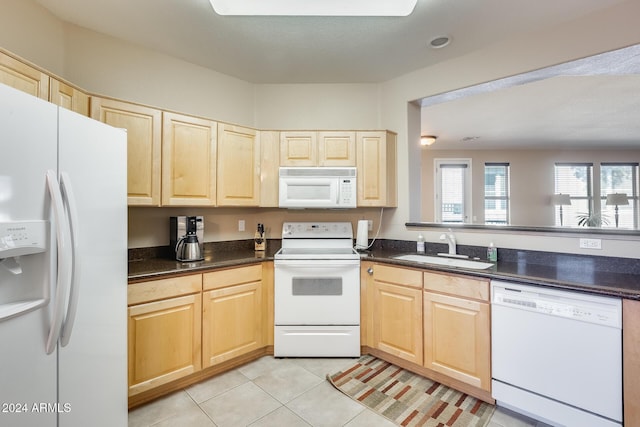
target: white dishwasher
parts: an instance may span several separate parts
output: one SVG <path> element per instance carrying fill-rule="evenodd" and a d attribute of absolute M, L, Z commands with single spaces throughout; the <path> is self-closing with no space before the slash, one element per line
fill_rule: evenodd
<path fill-rule="evenodd" d="M 491 281 L 492 307 L 492 394 L 498 404 L 555 426 L 579 427 L 622 426 L 622 311 L 620 299 L 498 281 Z"/>

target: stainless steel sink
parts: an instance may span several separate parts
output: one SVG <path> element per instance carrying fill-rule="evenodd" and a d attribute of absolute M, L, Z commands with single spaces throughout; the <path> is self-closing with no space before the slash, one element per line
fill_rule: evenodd
<path fill-rule="evenodd" d="M 494 264 L 486 262 L 476 261 L 464 259 L 451 258 L 434 256 L 421 255 L 407 254 L 409 255 L 404 255 L 393 257 L 395 259 L 410 261 L 427 264 L 446 266 L 480 270 L 491 268 Z"/>

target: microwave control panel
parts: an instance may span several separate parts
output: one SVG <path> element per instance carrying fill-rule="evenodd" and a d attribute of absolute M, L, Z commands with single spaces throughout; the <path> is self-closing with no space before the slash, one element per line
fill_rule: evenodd
<path fill-rule="evenodd" d="M 357 191 L 354 178 L 341 178 L 340 180 L 339 205 L 355 205 L 355 199 Z"/>

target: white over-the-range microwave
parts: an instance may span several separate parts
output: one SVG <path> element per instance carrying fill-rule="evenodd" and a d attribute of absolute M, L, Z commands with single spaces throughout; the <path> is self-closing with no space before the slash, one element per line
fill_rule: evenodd
<path fill-rule="evenodd" d="M 356 172 L 356 167 L 279 167 L 279 207 L 286 208 L 355 208 L 357 199 Z"/>

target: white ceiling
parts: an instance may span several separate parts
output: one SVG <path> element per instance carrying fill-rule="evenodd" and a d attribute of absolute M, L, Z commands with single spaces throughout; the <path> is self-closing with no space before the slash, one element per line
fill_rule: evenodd
<path fill-rule="evenodd" d="M 544 2 L 504 0 L 419 0 L 413 13 L 407 17 L 239 17 L 216 15 L 208 0 L 35 0 L 62 20 L 194 63 L 246 81 L 260 84 L 297 83 L 373 83 L 386 81 L 412 71 L 471 52 L 520 34 L 542 30 L 615 5 L 623 0 L 557 0 Z M 546 79 L 536 78 L 530 83 L 519 82 L 500 90 L 483 90 L 472 96 L 473 88 L 457 95 L 456 101 L 435 103 L 423 102 L 422 132 L 439 136 L 439 140 L 428 149 L 514 147 L 571 145 L 594 146 L 605 140 L 610 147 L 637 145 L 640 133 L 640 82 L 636 76 L 587 78 L 555 77 Z M 442 35 L 451 37 L 451 44 L 441 49 L 429 48 L 429 40 Z M 471 142 L 460 142 L 464 137 L 481 137 Z"/>
<path fill-rule="evenodd" d="M 432 150 L 452 149 L 569 148 L 594 149 L 640 148 L 640 44 L 631 47 L 536 71 L 441 95 L 423 99 L 421 113 L 422 134 L 438 136 L 436 143 L 428 148 Z"/>
<path fill-rule="evenodd" d="M 520 33 L 543 29 L 613 5 L 623 0 L 557 0 L 544 2 L 544 7 L 535 1 L 491 0 L 419 0 L 413 13 L 407 17 L 238 17 L 217 15 L 207 0 L 35 0 L 62 20 L 148 48 L 254 83 L 368 83 L 385 81 L 444 60 L 470 52 Z M 451 45 L 439 50 L 428 48 L 429 40 L 444 34 L 452 38 Z"/>

